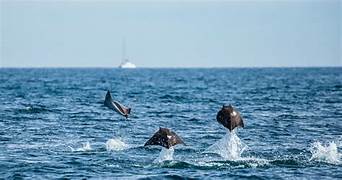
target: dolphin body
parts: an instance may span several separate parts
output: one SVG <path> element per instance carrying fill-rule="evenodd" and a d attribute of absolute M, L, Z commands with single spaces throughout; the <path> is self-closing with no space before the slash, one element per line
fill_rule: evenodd
<path fill-rule="evenodd" d="M 228 105 L 228 106 L 223 105 L 222 109 L 218 112 L 216 118 L 218 122 L 231 131 L 235 128 L 238 127 L 244 127 L 244 123 L 242 118 L 240 114 L 232 105 Z"/>
<path fill-rule="evenodd" d="M 166 148 L 169 149 L 169 148 L 178 144 L 185 144 L 181 138 L 174 132 L 167 128 L 162 128 L 160 127 L 158 131 L 146 142 L 144 146 L 151 145 L 158 145 Z"/>
<path fill-rule="evenodd" d="M 111 95 L 108 89 L 105 99 L 104 104 L 104 105 L 120 114 L 125 117 L 128 118 L 128 114 L 130 114 L 131 108 L 126 107 L 118 102 L 113 100 Z"/>

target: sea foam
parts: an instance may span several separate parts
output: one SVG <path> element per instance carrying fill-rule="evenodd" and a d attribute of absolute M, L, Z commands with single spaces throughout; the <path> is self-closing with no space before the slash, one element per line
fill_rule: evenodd
<path fill-rule="evenodd" d="M 68 147 L 72 150 L 71 151 L 75 152 L 73 151 L 88 151 L 92 150 L 90 143 L 88 141 L 85 143 L 83 143 L 81 148 L 74 149 L 74 148 L 70 146 Z"/>
<path fill-rule="evenodd" d="M 341 159 L 341 155 L 338 151 L 337 144 L 334 142 L 329 142 L 329 144 L 325 145 L 320 142 L 316 142 L 312 144 L 310 148 L 310 151 L 312 155 L 310 159 L 310 161 L 317 161 L 324 162 L 332 164 L 340 164 L 341 162 L 340 157 Z"/>
<path fill-rule="evenodd" d="M 174 149 L 175 148 L 171 147 L 169 149 L 162 147 L 162 149 L 160 153 L 158 158 L 153 161 L 153 163 L 160 163 L 164 161 L 169 161 L 173 160 Z"/>
<path fill-rule="evenodd" d="M 106 144 L 105 144 L 107 151 L 120 151 L 128 148 L 128 145 L 124 143 L 124 142 L 117 138 L 115 138 L 107 140 Z"/>
<path fill-rule="evenodd" d="M 237 135 L 235 131 L 234 130 L 230 132 L 229 132 L 222 138 L 214 144 L 207 149 L 206 152 L 214 153 L 218 154 L 222 157 L 227 160 L 238 160 L 243 152 L 247 147 L 247 145 L 243 143 Z"/>

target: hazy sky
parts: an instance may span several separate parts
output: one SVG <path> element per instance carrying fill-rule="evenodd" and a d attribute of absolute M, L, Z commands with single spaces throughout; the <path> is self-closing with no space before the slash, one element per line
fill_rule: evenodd
<path fill-rule="evenodd" d="M 296 66 L 342 66 L 342 1 L 336 0 L 308 1 L 216 1 L 212 2 L 206 1 L 170 1 L 166 2 L 158 1 L 81 1 L 17 1 L 1 0 L 1 57 L 0 66 L 5 67 L 114 67 L 118 66 L 122 58 L 122 39 L 126 39 L 128 58 L 139 67 L 233 67 Z"/>

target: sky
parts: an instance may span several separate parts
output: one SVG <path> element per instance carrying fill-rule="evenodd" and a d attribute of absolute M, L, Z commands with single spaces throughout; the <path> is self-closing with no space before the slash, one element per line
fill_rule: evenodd
<path fill-rule="evenodd" d="M 123 39 L 125 39 L 127 57 L 139 67 L 293 67 L 342 66 L 342 0 L 287 0 L 222 1 L 218 0 L 212 1 L 174 1 L 170 0 L 164 1 L 103 1 L 88 0 L 60 1 L 0 0 L 0 27 L 1 31 L 0 42 L 0 67 L 117 67 L 122 60 Z"/>

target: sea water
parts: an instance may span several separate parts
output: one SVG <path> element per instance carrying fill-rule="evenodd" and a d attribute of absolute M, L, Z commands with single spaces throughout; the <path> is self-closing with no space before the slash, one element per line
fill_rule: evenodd
<path fill-rule="evenodd" d="M 342 68 L 252 68 L 190 69 L 62 69 L 55 68 L 47 69 L 11 69 L 1 68 L 0 76 L 0 178 L 10 179 L 17 178 L 41 179 L 70 178 L 120 179 L 159 178 L 213 178 L 288 179 L 342 179 L 341 155 L 342 133 Z M 169 150 L 154 146 L 144 147 L 144 144 L 160 127 L 169 128 L 176 132 L 187 145 L 178 145 Z M 244 120 L 245 127 L 229 132 L 216 121 L 216 114 L 224 104 L 232 104 L 241 114 Z M 113 98 L 132 109 L 131 116 L 127 119 L 102 105 L 107 90 L 111 91 Z"/>

